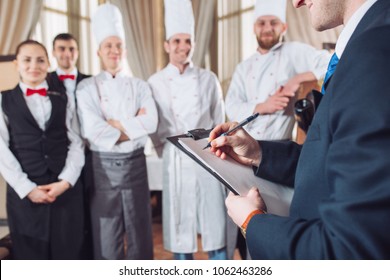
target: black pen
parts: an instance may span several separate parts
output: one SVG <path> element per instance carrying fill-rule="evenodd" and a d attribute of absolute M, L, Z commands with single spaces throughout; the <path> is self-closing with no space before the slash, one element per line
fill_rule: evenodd
<path fill-rule="evenodd" d="M 233 128 L 228 131 L 223 133 L 219 136 L 217 137 L 226 136 L 231 133 L 240 128 L 241 128 L 258 117 L 260 115 L 259 113 L 255 113 L 239 123 L 237 126 Z M 203 150 L 207 148 L 211 147 L 211 140 L 203 149 Z"/>

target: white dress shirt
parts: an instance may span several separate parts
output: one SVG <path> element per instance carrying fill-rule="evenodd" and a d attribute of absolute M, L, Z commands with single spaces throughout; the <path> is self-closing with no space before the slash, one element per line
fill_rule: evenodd
<path fill-rule="evenodd" d="M 357 26 L 363 17 L 366 13 L 377 0 L 367 0 L 364 4 L 360 6 L 350 18 L 340 34 L 338 39 L 336 45 L 335 51 L 338 58 L 340 59 L 343 53 L 345 48 L 351 37 Z"/>
<path fill-rule="evenodd" d="M 330 58 L 330 54 L 326 51 L 320 51 L 308 45 L 296 42 L 282 43 L 276 45 L 267 54 L 261 54 L 257 52 L 237 66 L 232 79 L 226 98 L 226 112 L 230 120 L 239 122 L 253 114 L 256 105 L 266 101 L 268 97 L 274 94 L 280 86 L 284 85 L 289 79 L 298 74 L 311 71 L 318 80 L 325 75 Z M 295 123 L 293 105 L 295 104 L 292 100 L 286 109 L 275 113 L 261 116 L 244 128 L 256 139 L 261 140 L 279 140 L 292 138 L 292 131 Z"/>
<path fill-rule="evenodd" d="M 7 126 L 8 120 L 1 108 L 0 121 L 0 172 L 9 185 L 14 189 L 21 199 L 28 195 L 37 185 L 33 182 L 29 180 L 27 175 L 22 169 L 20 164 L 9 148 L 10 135 Z M 82 141 L 76 132 L 71 121 L 75 113 L 68 104 L 66 112 L 66 117 L 67 135 L 70 142 L 65 165 L 58 178 L 67 181 L 73 186 L 76 182 L 80 175 L 81 170 L 84 165 L 84 147 Z M 20 81 L 19 85 L 24 95 L 28 108 L 41 129 L 45 130 L 46 126 L 51 114 L 52 106 L 49 97 L 36 94 L 27 97 L 26 93 L 28 86 Z M 46 81 L 35 88 L 48 88 Z M 2 100 L 0 94 L 0 109 Z"/>
<path fill-rule="evenodd" d="M 75 99 L 76 85 L 78 72 L 76 68 L 72 69 L 74 70 L 69 73 L 66 73 L 66 72 L 59 68 L 58 69 L 57 67 L 56 72 L 59 78 L 60 75 L 74 75 L 75 77 L 75 79 L 74 80 L 70 79 L 65 79 L 63 82 L 63 83 L 65 87 L 68 98 L 68 102 L 74 109 L 75 107 Z"/>
<path fill-rule="evenodd" d="M 127 153 L 144 147 L 147 140 L 148 134 L 155 132 L 158 123 L 157 110 L 148 84 L 140 79 L 128 77 L 121 72 L 117 74 L 114 79 L 110 73 L 104 71 L 96 76 L 85 79 L 79 83 L 76 92 L 78 104 L 78 113 L 81 125 L 82 136 L 89 141 L 91 150 L 101 152 L 108 152 Z M 126 134 L 130 140 L 117 144 L 121 133 L 118 129 L 113 127 L 106 122 L 111 119 L 119 121 L 124 128 Z M 140 108 L 147 110 L 145 115 L 135 116 Z"/>

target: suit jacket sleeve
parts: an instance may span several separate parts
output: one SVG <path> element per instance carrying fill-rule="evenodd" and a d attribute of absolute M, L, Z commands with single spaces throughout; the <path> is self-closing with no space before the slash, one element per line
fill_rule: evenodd
<path fill-rule="evenodd" d="M 255 170 L 255 175 L 264 179 L 277 183 L 284 185 L 293 187 L 295 178 L 295 172 L 301 149 L 301 146 L 291 141 L 259 141 L 260 146 L 262 150 L 262 157 L 260 166 Z"/>
<path fill-rule="evenodd" d="M 252 258 L 280 259 L 390 259 L 390 239 L 388 235 L 390 230 L 390 174 L 389 170 L 390 164 L 390 85 L 389 81 L 390 49 L 390 31 L 389 24 L 368 30 L 354 39 L 345 50 L 326 93 L 330 99 L 328 119 L 330 141 L 322 152 L 326 152 L 326 160 L 317 168 L 324 168 L 325 177 L 317 180 L 325 180 L 330 193 L 318 201 L 318 213 L 317 217 L 302 219 L 299 214 L 288 217 L 280 217 L 272 215 L 257 215 L 252 218 L 247 229 L 247 242 Z M 302 186 L 295 186 L 295 195 L 299 190 Z M 305 201 L 300 203 L 310 203 L 310 197 Z M 316 188 L 316 185 L 304 187 Z M 298 204 L 293 208 L 299 208 Z"/>

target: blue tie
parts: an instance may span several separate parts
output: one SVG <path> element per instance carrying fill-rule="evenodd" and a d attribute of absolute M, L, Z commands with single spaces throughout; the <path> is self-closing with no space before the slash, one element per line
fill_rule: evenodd
<path fill-rule="evenodd" d="M 335 52 L 332 56 L 327 69 L 327 73 L 326 73 L 322 87 L 322 91 L 321 89 L 322 94 L 325 94 L 325 88 L 331 77 L 335 71 L 336 69 L 337 63 L 339 62 L 339 58 L 337 56 Z"/>

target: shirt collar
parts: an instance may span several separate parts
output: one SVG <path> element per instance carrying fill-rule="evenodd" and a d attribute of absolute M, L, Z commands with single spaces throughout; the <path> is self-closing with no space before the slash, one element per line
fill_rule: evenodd
<path fill-rule="evenodd" d="M 69 73 L 66 73 L 65 71 L 60 68 L 58 68 L 57 67 L 56 72 L 58 76 L 61 75 L 75 75 L 76 79 L 77 77 L 78 71 L 76 67 Z"/>
<path fill-rule="evenodd" d="M 260 56 L 267 55 L 271 53 L 279 50 L 283 44 L 283 42 L 280 42 L 278 43 L 271 48 L 267 53 L 263 54 L 262 54 L 257 50 L 256 54 L 257 53 Z"/>
<path fill-rule="evenodd" d="M 340 35 L 337 41 L 335 51 L 339 59 L 340 58 L 341 58 L 346 46 L 350 39 L 357 26 L 362 19 L 366 13 L 377 0 L 367 0 L 363 5 L 359 7 L 351 17 L 340 34 Z"/>
<path fill-rule="evenodd" d="M 46 80 L 42 82 L 42 83 L 35 87 L 30 86 L 22 82 L 19 82 L 19 85 L 24 95 L 26 95 L 27 88 L 34 89 L 38 89 L 45 88 L 46 90 L 48 89 L 48 85 L 46 81 Z"/>
<path fill-rule="evenodd" d="M 102 72 L 104 79 L 113 79 L 121 77 L 124 77 L 125 76 L 125 72 L 124 74 L 123 70 L 120 71 L 116 73 L 115 78 L 112 76 L 112 74 L 107 71 L 103 70 Z"/>
<path fill-rule="evenodd" d="M 166 68 L 166 70 L 170 76 L 180 76 L 180 70 L 174 65 L 170 63 L 169 63 Z M 188 73 L 193 70 L 194 66 L 193 62 L 191 61 L 190 61 L 188 66 L 185 69 L 183 74 Z"/>

